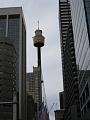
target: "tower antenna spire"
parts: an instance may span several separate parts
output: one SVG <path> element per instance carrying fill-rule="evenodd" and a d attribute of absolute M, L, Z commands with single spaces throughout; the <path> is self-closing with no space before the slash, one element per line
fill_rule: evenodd
<path fill-rule="evenodd" d="M 39 19 L 38 21 L 38 31 L 39 29 Z"/>

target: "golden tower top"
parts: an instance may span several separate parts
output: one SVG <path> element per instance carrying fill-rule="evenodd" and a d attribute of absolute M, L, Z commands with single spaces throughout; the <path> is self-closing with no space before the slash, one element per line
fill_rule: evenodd
<path fill-rule="evenodd" d="M 33 42 L 35 47 L 40 47 L 44 46 L 44 42 L 45 38 L 42 34 L 42 30 L 39 29 L 39 20 L 38 23 L 38 28 L 35 32 L 35 36 L 33 38 Z"/>

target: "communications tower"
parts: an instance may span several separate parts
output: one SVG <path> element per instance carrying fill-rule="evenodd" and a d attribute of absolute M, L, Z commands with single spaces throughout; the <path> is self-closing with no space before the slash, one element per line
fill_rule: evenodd
<path fill-rule="evenodd" d="M 42 34 L 42 30 L 39 29 L 39 20 L 38 23 L 38 28 L 35 32 L 35 36 L 33 38 L 33 42 L 35 47 L 37 47 L 37 55 L 38 63 L 38 67 L 40 70 L 40 74 L 38 75 L 40 80 L 39 82 L 40 84 L 39 83 L 40 91 L 39 89 L 40 95 L 40 104 L 42 104 L 42 85 L 43 81 L 41 75 L 42 71 L 41 70 L 41 47 L 45 46 L 44 45 L 44 42 L 45 38 Z"/>
<path fill-rule="evenodd" d="M 36 113 L 38 116 L 37 120 L 40 120 L 40 116 L 41 117 L 45 120 L 47 116 L 48 119 L 49 117 L 49 116 L 47 112 L 46 113 L 47 109 L 46 106 L 45 106 L 44 105 L 44 99 L 42 102 L 42 96 L 45 95 L 43 98 L 45 97 L 45 105 L 46 105 L 46 96 L 45 91 L 43 79 L 41 73 L 42 75 L 41 64 L 41 47 L 45 46 L 44 45 L 45 38 L 42 34 L 42 30 L 39 29 L 39 20 L 38 22 L 38 29 L 36 29 L 35 34 L 35 36 L 33 38 L 33 43 L 36 48 L 37 46 L 37 55 L 38 63 L 38 67 L 40 71 L 40 72 L 39 76 L 38 74 L 39 78 L 40 81 L 38 81 L 39 85 L 40 99 L 40 104 L 38 105 L 37 103 L 37 113 Z M 43 95 L 42 93 L 43 91 Z"/>

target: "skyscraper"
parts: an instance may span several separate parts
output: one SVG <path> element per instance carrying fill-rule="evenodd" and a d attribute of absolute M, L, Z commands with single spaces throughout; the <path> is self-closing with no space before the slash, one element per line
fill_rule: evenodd
<path fill-rule="evenodd" d="M 71 8 L 72 21 L 73 27 L 74 39 L 75 47 L 76 63 L 78 67 L 78 71 L 79 85 L 79 90 L 80 106 L 82 118 L 83 120 L 87 120 L 90 119 L 90 114 L 89 116 L 90 110 L 90 0 L 70 0 Z"/>
<path fill-rule="evenodd" d="M 31 95 L 35 103 L 37 103 L 39 106 L 42 102 L 41 99 L 42 101 L 41 91 L 42 91 L 41 87 L 40 74 L 40 68 L 38 67 L 33 67 L 33 72 L 31 73 L 27 73 L 27 91 L 28 95 Z"/>
<path fill-rule="evenodd" d="M 72 22 L 71 15 L 70 4 L 68 0 L 59 0 L 59 20 L 60 36 L 61 47 L 62 63 L 63 79 L 64 88 L 65 106 L 64 120 L 79 120 L 80 116 L 79 111 L 79 94 L 78 85 L 77 70 L 75 54 L 74 41 L 73 37 Z"/>
<path fill-rule="evenodd" d="M 5 37 L 3 38 L 8 38 L 7 41 L 11 41 L 11 43 L 15 48 L 17 56 L 16 65 L 16 89 L 19 99 L 18 97 L 19 107 L 18 105 L 19 111 L 18 109 L 19 116 L 18 114 L 19 118 L 17 119 L 21 120 L 25 120 L 26 118 L 25 114 L 26 110 L 26 91 L 25 93 L 26 89 L 26 32 L 25 23 L 23 15 L 22 8 L 20 7 L 15 7 L 11 8 L 0 8 L 0 38 Z"/>

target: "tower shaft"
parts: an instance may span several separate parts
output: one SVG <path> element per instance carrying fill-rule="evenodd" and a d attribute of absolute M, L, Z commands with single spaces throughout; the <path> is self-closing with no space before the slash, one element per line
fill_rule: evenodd
<path fill-rule="evenodd" d="M 41 47 L 37 47 L 37 52 L 38 64 L 38 68 L 40 68 L 40 75 L 39 73 L 40 77 L 40 84 L 42 80 L 41 77 Z M 42 84 L 41 87 L 41 92 L 40 90 L 41 98 L 41 103 L 42 101 Z"/>
<path fill-rule="evenodd" d="M 41 47 L 37 47 L 37 51 L 38 61 L 38 68 L 39 66 L 41 70 Z"/>

